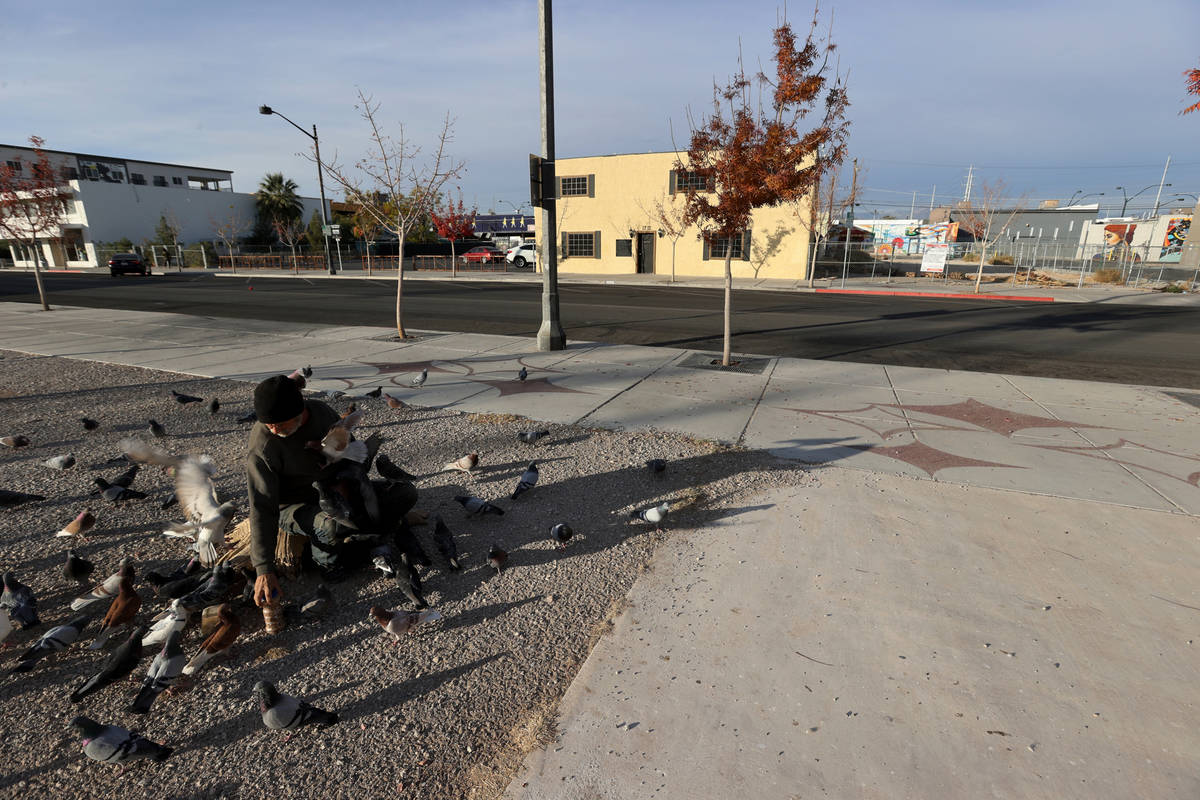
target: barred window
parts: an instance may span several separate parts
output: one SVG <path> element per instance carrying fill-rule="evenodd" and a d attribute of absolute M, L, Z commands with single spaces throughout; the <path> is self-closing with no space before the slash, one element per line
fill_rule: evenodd
<path fill-rule="evenodd" d="M 732 253 L 731 258 L 736 259 L 740 259 L 744 256 L 742 250 L 743 238 L 740 234 L 732 237 L 714 237 L 710 242 L 710 257 L 714 259 L 723 259 L 727 256 L 726 249 L 732 247 Z"/>
<path fill-rule="evenodd" d="M 594 246 L 594 234 L 590 233 L 566 233 L 567 247 L 567 257 L 594 257 L 595 253 Z"/>
<path fill-rule="evenodd" d="M 173 176 L 172 179 L 172 184 L 175 185 L 181 185 L 184 183 L 183 182 L 182 178 Z"/>
<path fill-rule="evenodd" d="M 15 172 L 19 173 L 23 171 L 23 163 L 19 160 L 14 161 L 10 160 L 6 162 L 7 166 Z"/>
<path fill-rule="evenodd" d="M 616 239 L 616 256 L 621 257 L 632 257 L 632 239 Z"/>
<path fill-rule="evenodd" d="M 145 185 L 146 183 L 144 174 L 138 173 L 134 173 L 130 172 L 130 183 L 136 185 Z"/>
<path fill-rule="evenodd" d="M 694 171 L 678 171 L 676 174 L 676 190 L 680 192 L 685 192 L 689 190 L 704 191 L 708 191 L 708 181 L 706 177 L 698 172 Z"/>
<path fill-rule="evenodd" d="M 562 196 L 584 196 L 588 195 L 587 176 L 576 176 L 574 177 L 563 177 L 561 180 L 561 192 Z"/>
<path fill-rule="evenodd" d="M 165 187 L 168 185 L 165 176 L 153 176 L 153 185 L 159 187 Z"/>

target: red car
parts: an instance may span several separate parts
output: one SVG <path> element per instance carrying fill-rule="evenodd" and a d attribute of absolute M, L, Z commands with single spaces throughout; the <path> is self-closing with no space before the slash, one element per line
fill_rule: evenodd
<path fill-rule="evenodd" d="M 487 246 L 477 246 L 465 252 L 460 256 L 461 260 L 464 264 L 473 263 L 481 263 L 486 264 L 499 263 L 504 260 L 505 255 L 501 250 Z"/>

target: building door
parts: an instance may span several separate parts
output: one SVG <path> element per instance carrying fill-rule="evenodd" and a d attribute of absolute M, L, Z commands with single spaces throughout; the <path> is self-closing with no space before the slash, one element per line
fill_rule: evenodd
<path fill-rule="evenodd" d="M 655 272 L 654 243 L 654 233 L 637 233 L 636 265 L 638 274 L 651 274 Z"/>

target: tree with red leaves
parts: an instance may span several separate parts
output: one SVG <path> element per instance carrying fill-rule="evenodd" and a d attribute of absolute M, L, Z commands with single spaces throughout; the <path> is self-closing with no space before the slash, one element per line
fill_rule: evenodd
<path fill-rule="evenodd" d="M 451 255 L 452 277 L 456 277 L 456 263 L 455 244 L 456 240 L 471 236 L 474 232 L 477 208 L 473 207 L 468 213 L 465 207 L 460 193 L 457 205 L 452 201 L 448 199 L 445 207 L 432 211 L 430 215 L 438 235 L 450 241 L 451 247 Z"/>
<path fill-rule="evenodd" d="M 32 253 L 36 286 L 43 311 L 50 311 L 45 295 L 41 272 L 42 257 L 38 239 L 55 239 L 61 237 L 61 227 L 66 215 L 65 201 L 71 197 L 71 193 L 55 175 L 55 170 L 47 153 L 42 149 L 44 139 L 32 135 L 29 140 L 34 152 L 27 175 L 24 161 L 20 159 L 0 166 L 0 236 L 23 245 Z"/>
<path fill-rule="evenodd" d="M 741 66 L 724 87 L 714 86 L 713 111 L 698 128 L 693 124 L 688 151 L 675 165 L 686 193 L 686 222 L 699 227 L 712 256 L 725 256 L 723 366 L 730 365 L 732 258 L 737 236 L 749 247 L 748 231 L 753 209 L 809 199 L 819 185 L 824 171 L 845 159 L 849 123 L 844 116 L 849 102 L 844 78 L 830 62 L 837 45 L 818 33 L 819 7 L 814 13 L 808 36 L 799 47 L 791 25 L 785 22 L 773 30 L 775 77 L 762 74 L 749 79 Z M 770 108 L 754 107 L 750 93 L 754 85 L 772 98 Z M 799 129 L 807 116 L 815 110 L 820 115 L 816 126 L 804 133 Z"/>
<path fill-rule="evenodd" d="M 1183 74 L 1187 82 L 1186 94 L 1198 97 L 1200 97 L 1200 68 L 1185 70 Z M 1198 101 L 1183 109 L 1180 113 L 1185 114 L 1200 111 L 1200 100 L 1196 100 Z"/>

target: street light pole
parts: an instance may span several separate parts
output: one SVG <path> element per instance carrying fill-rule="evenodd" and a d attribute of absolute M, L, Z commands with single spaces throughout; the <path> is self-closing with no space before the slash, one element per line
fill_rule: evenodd
<path fill-rule="evenodd" d="M 543 269 L 542 322 L 537 335 L 537 341 L 539 352 L 565 349 L 565 333 L 560 323 L 557 285 L 558 237 L 556 215 L 556 187 L 542 185 L 542 202 L 540 206 L 541 228 L 543 232 L 542 250 L 545 255 Z M 552 0 L 539 0 L 540 78 L 541 156 L 552 166 L 555 158 L 552 26 Z"/>
<path fill-rule="evenodd" d="M 324 258 L 326 268 L 328 275 L 335 275 L 336 271 L 333 266 L 329 251 L 328 240 L 329 223 L 326 208 L 327 204 L 325 194 L 323 180 L 323 170 L 319 150 L 319 140 L 315 123 L 313 125 L 311 134 L 307 131 L 279 112 L 266 105 L 261 105 L 258 112 L 263 115 L 278 115 L 313 141 L 316 160 L 317 162 L 323 234 Z"/>

